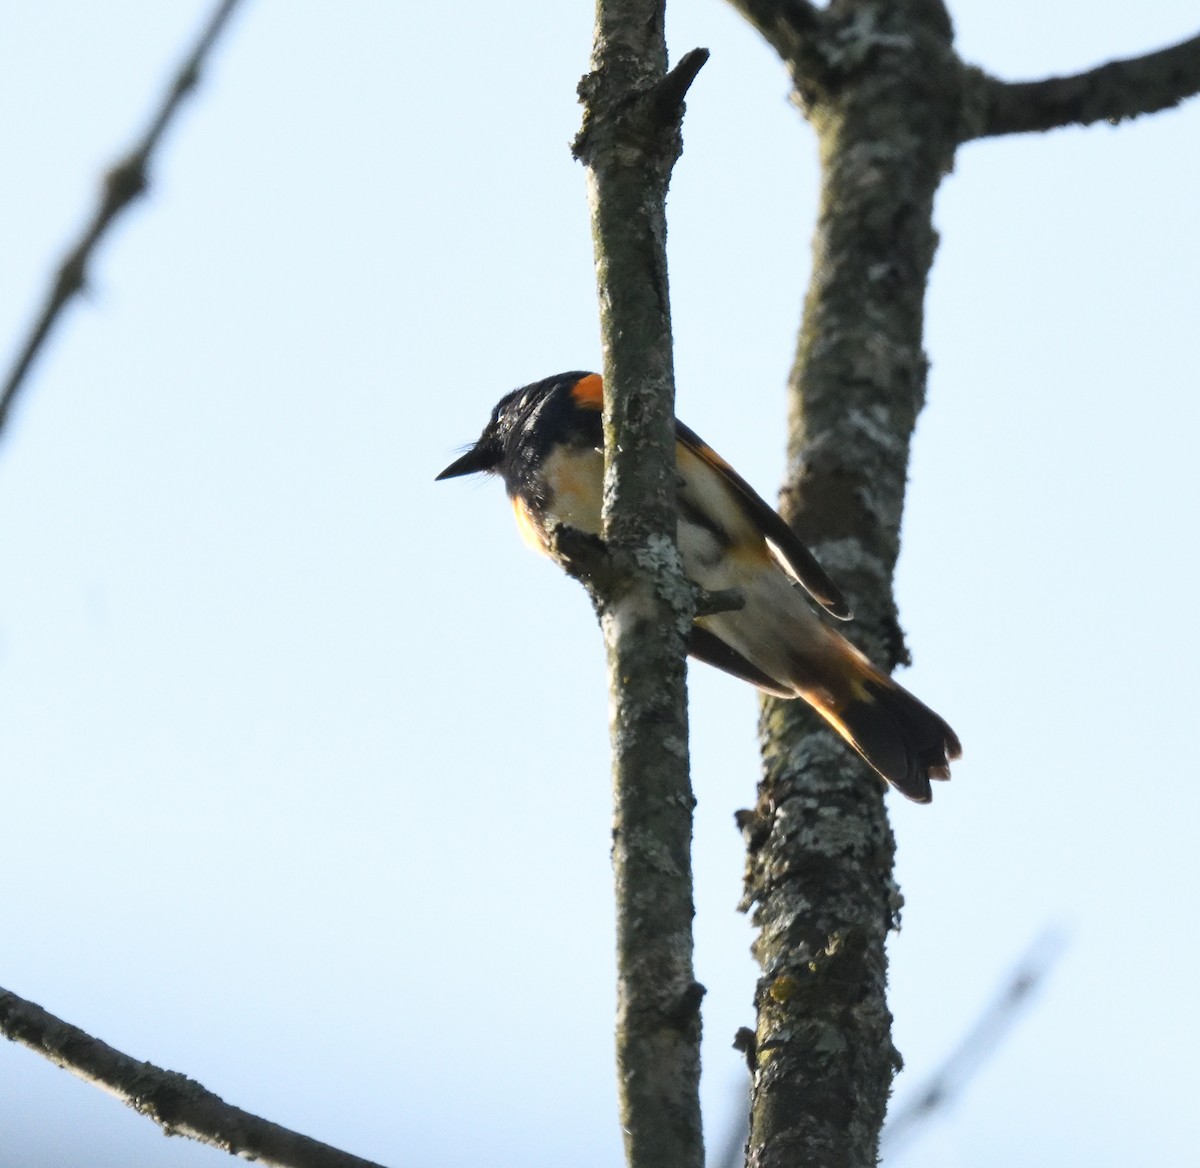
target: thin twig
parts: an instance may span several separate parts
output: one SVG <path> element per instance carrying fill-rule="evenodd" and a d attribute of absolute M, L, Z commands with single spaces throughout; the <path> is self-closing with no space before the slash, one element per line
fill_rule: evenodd
<path fill-rule="evenodd" d="M 726 1131 L 718 1145 L 719 1149 L 711 1159 L 712 1168 L 742 1168 L 745 1162 L 750 1129 L 749 1105 L 749 1081 L 738 1084 L 736 1095 L 737 1110 L 736 1118 Z M 754 1041 L 754 1032 L 743 1026 L 732 1044 L 735 1049 L 743 1049 Z"/>
<path fill-rule="evenodd" d="M 696 48 L 685 53 L 676 64 L 663 78 L 656 88 L 655 99 L 658 103 L 657 116 L 664 122 L 681 117 L 682 108 L 686 94 L 699 72 L 710 56 L 709 50 L 705 48 Z"/>
<path fill-rule="evenodd" d="M 0 987 L 0 1034 L 119 1098 L 135 1110 L 156 1122 L 166 1134 L 186 1136 L 234 1155 L 279 1168 L 381 1168 L 376 1164 L 312 1139 L 230 1105 L 186 1076 L 134 1059 L 28 1001 Z"/>
<path fill-rule="evenodd" d="M 1047 976 L 1063 950 L 1065 942 L 1060 931 L 1047 929 L 1037 938 L 1003 988 L 943 1063 L 910 1100 L 888 1120 L 881 1137 L 881 1151 L 891 1153 L 914 1135 L 915 1131 L 963 1090 L 969 1080 L 994 1052 L 1012 1030 L 1022 1009 Z"/>
<path fill-rule="evenodd" d="M 600 595 L 606 595 L 614 588 L 616 581 L 616 571 L 608 548 L 600 538 L 564 524 L 556 524 L 549 533 L 548 550 L 551 557 L 571 576 L 585 585 L 593 599 Z"/>
<path fill-rule="evenodd" d="M 1115 122 L 1167 109 L 1200 92 L 1200 34 L 1171 47 L 1139 57 L 1113 61 L 1083 73 L 1028 82 L 1005 82 L 980 73 L 982 88 L 982 119 L 967 129 L 967 137 L 983 137 L 1026 132 L 1044 131 L 1069 125 L 1089 125 L 1099 121 Z"/>
<path fill-rule="evenodd" d="M 696 617 L 716 615 L 722 613 L 745 609 L 745 595 L 741 590 L 736 588 L 711 591 L 696 587 L 694 604 Z"/>
<path fill-rule="evenodd" d="M 148 167 L 151 157 L 185 97 L 198 85 L 203 64 L 240 0 L 220 0 L 195 45 L 174 76 L 144 135 L 131 150 L 108 170 L 103 179 L 99 205 L 79 240 L 67 253 L 54 277 L 44 305 L 21 348 L 0 394 L 0 434 L 4 429 L 14 401 L 32 364 L 68 302 L 86 286 L 88 264 L 98 243 L 118 214 L 144 193 L 148 186 Z"/>

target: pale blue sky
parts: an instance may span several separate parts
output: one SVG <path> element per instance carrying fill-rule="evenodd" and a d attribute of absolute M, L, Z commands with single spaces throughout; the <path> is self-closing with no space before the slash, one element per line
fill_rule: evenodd
<path fill-rule="evenodd" d="M 583 172 L 568 156 L 592 25 L 588 4 L 446 5 L 249 1 L 155 168 L 152 192 L 101 250 L 89 299 L 71 309 L 0 446 L 0 746 L 6 830 L 0 857 L 0 982 L 136 1056 L 187 1073 L 236 1104 L 388 1165 L 616 1165 L 606 708 L 601 643 L 583 592 L 523 549 L 498 485 L 431 481 L 510 387 L 599 361 Z M 897 1099 L 944 1056 L 1043 926 L 1062 926 L 1070 946 L 1019 1028 L 957 1102 L 893 1166 L 1184 1163 L 1195 1157 L 1196 1042 L 1194 852 L 1200 797 L 1196 756 L 1197 307 L 1200 104 L 1134 124 L 969 145 L 938 198 L 939 252 L 928 304 L 929 400 L 916 440 L 897 593 L 916 664 L 903 680 L 953 722 L 967 754 L 929 808 L 891 798 L 907 909 L 892 951 L 897 1040 L 908 1062 Z M 782 470 L 783 389 L 808 270 L 816 153 L 772 52 L 722 3 L 694 0 L 668 14 L 673 54 L 703 43 L 714 55 L 693 88 L 670 205 L 679 413 L 771 498 Z M 0 216 L 0 321 L 9 353 L 60 250 L 89 210 L 98 173 L 132 140 L 207 4 L 41 2 L 8 11 L 0 65 L 6 215 Z M 707 986 L 704 1097 L 714 1147 L 733 1119 L 742 1061 L 729 1042 L 753 1016 L 749 924 L 737 912 L 742 852 L 731 814 L 754 800 L 756 696 L 732 678 L 692 671 L 699 977 Z M 0 1044 L 0 1161 L 7 1167 L 217 1164 L 221 1154 L 179 1141 L 25 1051 Z M 954 4 L 962 54 L 1004 77 L 1033 77 L 1157 47 L 1195 32 L 1195 5 L 1174 0 L 1097 11 L 1091 3 Z"/>

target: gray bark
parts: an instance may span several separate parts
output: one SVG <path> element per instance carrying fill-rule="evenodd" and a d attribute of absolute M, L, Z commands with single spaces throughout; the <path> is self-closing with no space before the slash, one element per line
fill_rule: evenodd
<path fill-rule="evenodd" d="M 970 131 L 978 137 L 1047 130 L 1070 125 L 1090 125 L 1100 121 L 1112 123 L 1171 108 L 1200 91 L 1200 35 L 1175 45 L 1137 58 L 1112 61 L 1083 73 L 1028 82 L 1006 82 L 978 73 L 979 95 L 971 104 L 979 111 L 978 123 Z"/>
<path fill-rule="evenodd" d="M 878 664 L 889 669 L 907 657 L 891 591 L 912 430 L 924 399 L 927 362 L 922 348 L 923 298 L 937 240 L 931 225 L 934 193 L 957 145 L 962 72 L 953 54 L 949 21 L 940 3 L 837 4 L 800 27 L 771 26 L 771 41 L 786 46 L 800 104 L 819 137 L 823 183 L 811 282 L 791 378 L 787 476 L 782 510 L 847 594 L 857 619 L 843 630 Z M 752 1052 L 751 1165 L 873 1166 L 892 1078 L 898 1063 L 886 999 L 886 936 L 897 920 L 901 898 L 892 875 L 894 844 L 879 781 L 802 704 L 768 701 L 760 721 L 765 773 L 756 810 L 741 817 L 749 845 L 745 901 L 760 929 L 754 950 L 763 971 L 757 989 L 758 1021 Z"/>
<path fill-rule="evenodd" d="M 184 1075 L 139 1061 L 14 994 L 0 988 L 0 1035 L 24 1046 L 85 1081 L 99 1086 L 160 1126 L 167 1135 L 185 1136 L 227 1153 L 274 1168 L 382 1168 L 377 1164 L 283 1127 L 231 1105 Z"/>
<path fill-rule="evenodd" d="M 960 143 L 980 136 L 1122 117 L 1167 107 L 1200 88 L 1200 40 L 1070 78 L 1007 86 L 964 64 L 955 53 L 950 16 L 941 0 L 837 0 L 821 10 L 802 0 L 732 0 L 786 61 L 798 104 L 818 135 L 823 183 L 811 278 L 789 389 L 788 467 L 781 509 L 845 591 L 857 619 L 844 631 L 887 670 L 908 659 L 892 593 L 911 437 L 924 400 L 927 362 L 922 346 L 924 294 L 936 246 L 932 217 L 934 194 Z M 748 1164 L 864 1168 L 877 1161 L 878 1137 L 899 1055 L 892 1044 L 886 996 L 886 934 L 897 922 L 902 899 L 892 876 L 894 844 L 879 783 L 802 704 L 767 700 L 760 723 L 765 772 L 756 809 L 739 817 L 748 845 L 745 900 L 760 930 L 754 949 L 761 966 L 756 1033 L 742 1037 L 753 1070 Z"/>
<path fill-rule="evenodd" d="M 586 112 L 574 152 L 587 166 L 604 352 L 605 410 L 604 569 L 584 574 L 600 618 L 608 654 L 614 791 L 614 865 L 617 907 L 617 1058 L 621 1115 L 628 1164 L 698 1168 L 704 1162 L 699 1100 L 700 1001 L 704 991 L 693 978 L 691 848 L 693 799 L 689 775 L 685 653 L 695 603 L 675 546 L 674 385 L 665 242 L 665 199 L 672 167 L 679 154 L 683 95 L 707 54 L 689 54 L 667 74 L 662 2 L 600 0 L 590 72 L 579 85 Z"/>

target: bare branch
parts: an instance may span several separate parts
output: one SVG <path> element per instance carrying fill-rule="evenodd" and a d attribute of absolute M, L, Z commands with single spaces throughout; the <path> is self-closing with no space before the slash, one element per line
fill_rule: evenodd
<path fill-rule="evenodd" d="M 742 591 L 736 588 L 711 591 L 695 587 L 695 615 L 698 617 L 715 615 L 726 612 L 742 610 L 745 606 L 745 597 Z"/>
<path fill-rule="evenodd" d="M 87 285 L 87 266 L 98 243 L 120 212 L 142 195 L 148 187 L 148 167 L 151 157 L 185 97 L 199 84 L 202 66 L 240 0 L 220 0 L 193 48 L 173 78 L 144 135 L 129 152 L 109 169 L 103 178 L 100 203 L 78 242 L 71 247 L 54 277 L 45 303 L 21 348 L 0 392 L 0 434 L 4 429 L 14 401 L 32 364 L 68 302 Z"/>
<path fill-rule="evenodd" d="M 944 1062 L 912 1099 L 889 1119 L 881 1138 L 881 1151 L 892 1152 L 912 1136 L 918 1127 L 962 1091 L 973 1074 L 983 1065 L 1013 1028 L 1021 1010 L 1046 978 L 1063 949 L 1064 939 L 1061 933 L 1047 929 L 1033 944 L 1003 988 Z"/>
<path fill-rule="evenodd" d="M 682 109 L 685 96 L 699 72 L 710 56 L 709 49 L 697 48 L 687 52 L 665 76 L 656 88 L 657 115 L 662 122 L 677 125 L 682 116 Z"/>
<path fill-rule="evenodd" d="M 750 1129 L 748 1107 L 749 1090 L 747 1084 L 739 1084 L 737 1090 L 737 1102 L 741 1106 L 736 1119 L 729 1127 L 717 1153 L 709 1160 L 713 1168 L 741 1168 L 745 1164 Z M 748 1060 L 752 1060 L 755 1037 L 753 1030 L 743 1027 L 737 1032 L 732 1047 L 748 1054 Z"/>
<path fill-rule="evenodd" d="M 1110 62 L 1084 73 L 1029 82 L 1004 82 L 980 72 L 982 116 L 977 125 L 968 127 L 968 139 L 1015 133 L 1043 131 L 1070 125 L 1090 125 L 1101 120 L 1113 123 L 1173 107 L 1200 92 L 1200 34 L 1171 47 L 1140 57 Z"/>
<path fill-rule="evenodd" d="M 617 572 L 604 541 L 598 537 L 564 524 L 557 524 L 550 531 L 548 549 L 549 554 L 568 575 L 584 584 L 595 602 L 599 596 L 607 595 L 615 588 Z"/>
<path fill-rule="evenodd" d="M 790 380 L 788 470 L 781 511 L 817 553 L 839 548 L 838 581 L 857 617 L 850 638 L 885 670 L 906 656 L 892 590 L 912 433 L 924 396 L 927 364 L 922 347 L 924 292 L 935 248 L 931 219 L 934 194 L 957 145 L 962 68 L 952 48 L 952 30 L 942 0 L 842 0 L 820 11 L 816 29 L 793 38 L 800 51 L 784 54 L 799 106 L 818 134 L 823 181 L 808 293 Z M 753 1043 L 742 1042 L 751 1063 L 751 1115 L 747 1162 L 762 1168 L 801 1164 L 869 1168 L 877 1163 L 878 1137 L 897 1059 L 886 1000 L 886 937 L 903 903 L 893 875 L 894 843 L 881 788 L 800 702 L 767 700 L 760 724 L 764 771 L 755 808 L 736 817 L 748 848 L 743 906 L 753 911 L 758 934 L 752 948 L 762 970 L 756 994 L 757 1022 Z M 775 6 L 756 0 L 759 25 Z M 879 419 L 867 432 L 863 417 Z"/>
<path fill-rule="evenodd" d="M 0 1034 L 113 1095 L 158 1124 L 166 1134 L 186 1136 L 237 1156 L 280 1168 L 376 1168 L 380 1166 L 270 1122 L 227 1103 L 186 1076 L 136 1060 L 7 990 L 0 989 Z"/>
<path fill-rule="evenodd" d="M 693 974 L 691 846 L 693 797 L 689 776 L 685 655 L 696 604 L 674 540 L 677 523 L 673 361 L 667 276 L 665 198 L 673 166 L 681 150 L 682 99 L 708 53 L 695 49 L 667 73 L 663 0 L 598 0 L 591 71 L 578 86 L 585 116 L 573 150 L 587 168 L 604 354 L 604 555 L 559 531 L 554 544 L 584 576 L 601 619 L 608 656 L 614 799 L 613 861 L 617 904 L 617 1055 L 619 1096 L 627 1162 L 633 1168 L 701 1168 L 704 1154 L 698 1096 L 701 988 Z"/>

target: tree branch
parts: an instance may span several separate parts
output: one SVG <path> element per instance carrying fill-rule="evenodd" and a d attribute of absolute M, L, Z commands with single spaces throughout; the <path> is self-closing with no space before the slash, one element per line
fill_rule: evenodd
<path fill-rule="evenodd" d="M 962 69 L 952 50 L 950 23 L 941 0 L 853 0 L 822 9 L 817 31 L 796 41 L 804 53 L 784 58 L 802 108 L 819 137 L 822 191 L 808 292 L 789 384 L 788 466 L 782 513 L 833 570 L 858 619 L 845 630 L 879 666 L 890 669 L 906 656 L 892 592 L 911 438 L 924 395 L 927 363 L 922 348 L 924 290 L 936 246 L 931 222 L 934 194 L 957 145 Z M 893 1073 L 898 1062 L 886 998 L 886 939 L 903 903 L 893 877 L 894 842 L 880 784 L 801 701 L 766 700 L 760 724 L 764 769 L 757 807 L 737 816 L 748 848 L 743 908 L 753 908 L 759 965 L 756 1033 L 741 1040 L 751 1066 L 751 1117 L 747 1162 L 757 1167 L 873 1168 Z"/>
<path fill-rule="evenodd" d="M 240 0 L 221 0 L 192 49 L 174 76 L 145 133 L 129 152 L 109 169 L 103 178 L 100 202 L 78 242 L 71 247 L 55 275 L 42 310 L 21 347 L 0 393 L 0 435 L 4 430 L 14 402 L 34 361 L 69 301 L 86 286 L 88 264 L 100 240 L 120 213 L 147 190 L 150 159 L 185 97 L 198 86 L 203 65 Z"/>
<path fill-rule="evenodd" d="M 169 1135 L 181 1135 L 241 1157 L 279 1168 L 376 1168 L 380 1166 L 280 1126 L 231 1105 L 183 1075 L 136 1060 L 7 990 L 0 989 L 0 1034 L 113 1095 L 158 1124 Z"/>
<path fill-rule="evenodd" d="M 913 1097 L 891 1116 L 882 1134 L 881 1151 L 893 1153 L 913 1136 L 920 1126 L 964 1089 L 969 1080 L 994 1052 L 1014 1026 L 1020 1012 L 1047 977 L 1064 946 L 1064 938 L 1058 931 L 1046 930 L 1035 942 L 1003 988 L 939 1068 Z"/>
<path fill-rule="evenodd" d="M 608 657 L 614 794 L 613 860 L 617 903 L 617 1051 L 619 1096 L 627 1162 L 635 1168 L 702 1168 L 703 1147 L 698 1091 L 701 988 L 693 977 L 691 844 L 693 797 L 689 781 L 685 655 L 696 604 L 675 544 L 676 488 L 673 364 L 667 277 L 665 199 L 672 169 L 681 149 L 680 126 L 684 95 L 708 53 L 697 49 L 667 73 L 663 0 L 598 0 L 591 69 L 578 86 L 585 112 L 573 153 L 587 167 L 604 355 L 604 556 L 568 536 L 566 549 L 586 578 L 603 629 Z"/>
<path fill-rule="evenodd" d="M 797 61 L 811 44 L 819 28 L 821 13 L 809 0 L 730 0 L 732 4 L 785 61 Z"/>
<path fill-rule="evenodd" d="M 1070 125 L 1090 125 L 1101 120 L 1113 123 L 1173 107 L 1200 92 L 1200 34 L 1176 45 L 1141 57 L 1113 61 L 1080 74 L 1028 82 L 1004 82 L 981 72 L 976 75 L 981 92 L 969 103 L 982 110 L 975 125 L 968 127 L 967 139 L 1015 133 L 1043 131 Z"/>

